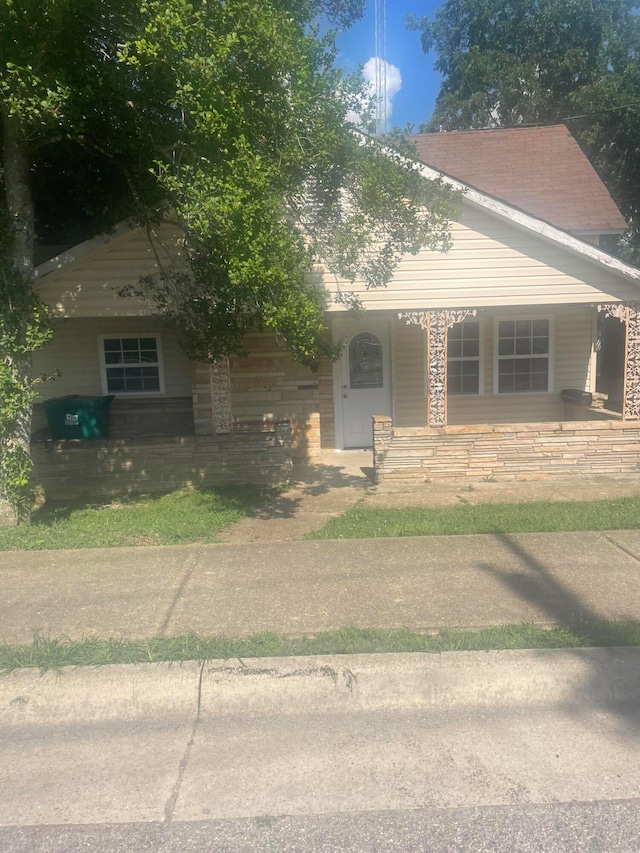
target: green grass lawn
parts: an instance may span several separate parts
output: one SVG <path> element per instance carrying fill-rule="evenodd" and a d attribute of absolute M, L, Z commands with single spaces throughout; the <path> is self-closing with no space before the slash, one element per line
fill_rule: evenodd
<path fill-rule="evenodd" d="M 416 633 L 405 629 L 393 630 L 349 628 L 307 636 L 293 637 L 271 633 L 258 634 L 244 638 L 202 637 L 195 634 L 137 640 L 86 638 L 76 641 L 35 636 L 32 644 L 15 646 L 0 644 L 0 673 L 22 668 L 35 667 L 43 671 L 69 666 L 87 666 L 222 659 L 311 655 L 418 652 L 439 653 L 451 651 L 480 651 L 510 649 L 573 648 L 596 646 L 640 646 L 640 623 L 605 621 L 585 622 L 575 626 L 537 626 L 532 624 L 506 625 L 475 630 L 443 629 L 434 633 Z"/>
<path fill-rule="evenodd" d="M 35 514 L 31 526 L 0 529 L 0 550 L 23 550 L 62 549 L 175 544 L 198 542 L 214 542 L 221 529 L 239 520 L 266 501 L 270 493 L 256 489 L 228 489 L 214 491 L 179 490 L 163 496 L 133 499 L 88 507 L 70 508 L 52 508 L 44 507 Z"/>
<path fill-rule="evenodd" d="M 465 503 L 452 507 L 427 508 L 423 507 L 383 508 L 368 508 L 365 503 L 360 503 L 343 515 L 331 520 L 322 528 L 307 535 L 307 539 L 333 539 L 445 535 L 610 530 L 640 528 L 640 495 L 616 499 L 589 501 L 537 502 L 473 505 Z"/>

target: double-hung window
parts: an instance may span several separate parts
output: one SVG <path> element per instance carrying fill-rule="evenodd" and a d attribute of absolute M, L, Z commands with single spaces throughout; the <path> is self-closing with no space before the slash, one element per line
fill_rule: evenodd
<path fill-rule="evenodd" d="M 447 394 L 452 395 L 477 395 L 481 393 L 481 325 L 479 320 L 466 320 L 453 326 L 448 330 L 447 343 Z"/>
<path fill-rule="evenodd" d="M 548 318 L 542 319 L 500 319 L 497 323 L 497 366 L 496 391 L 500 394 L 531 392 L 549 392 L 551 383 L 551 322 Z"/>
<path fill-rule="evenodd" d="M 103 391 L 110 394 L 143 394 L 164 393 L 164 386 L 160 340 L 158 335 L 145 334 L 138 336 L 134 335 L 120 336 L 103 336 L 100 341 Z"/>

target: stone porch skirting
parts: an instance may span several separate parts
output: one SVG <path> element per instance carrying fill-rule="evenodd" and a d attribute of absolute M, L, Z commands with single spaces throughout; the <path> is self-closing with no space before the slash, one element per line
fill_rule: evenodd
<path fill-rule="evenodd" d="M 374 417 L 374 467 L 377 481 L 388 480 L 424 481 L 462 477 L 531 478 L 560 474 L 636 473 L 640 471 L 640 421 L 596 421 L 449 426 L 438 428 L 394 428 L 390 417 Z"/>

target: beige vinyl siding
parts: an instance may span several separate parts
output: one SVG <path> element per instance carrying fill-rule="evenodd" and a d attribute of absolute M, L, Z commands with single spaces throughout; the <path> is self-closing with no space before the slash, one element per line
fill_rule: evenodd
<path fill-rule="evenodd" d="M 175 333 L 164 325 L 160 319 L 152 317 L 138 318 L 66 319 L 55 322 L 52 343 L 34 354 L 34 371 L 36 375 L 50 374 L 57 370 L 62 374 L 54 380 L 40 385 L 40 400 L 72 394 L 91 395 L 101 395 L 103 391 L 101 381 L 99 339 L 101 335 L 119 336 L 124 334 L 153 333 L 160 335 L 163 360 L 165 387 L 164 395 L 144 395 L 149 396 L 181 397 L 192 394 L 191 364 L 180 348 Z M 137 394 L 118 395 L 124 398 L 134 398 Z"/>
<path fill-rule="evenodd" d="M 403 322 L 397 320 L 392 327 L 393 342 L 395 409 L 394 423 L 400 427 L 424 426 L 426 422 L 425 375 L 425 332 L 417 325 L 407 325 Z"/>
<path fill-rule="evenodd" d="M 587 391 L 596 389 L 594 383 L 592 387 L 591 366 L 591 356 L 595 342 L 593 338 L 596 309 L 571 307 L 556 312 L 556 363 L 554 373 L 554 391 L 559 394 L 563 389 L 574 388 Z"/>
<path fill-rule="evenodd" d="M 47 303 L 56 317 L 108 317 L 143 316 L 152 314 L 148 303 L 136 297 L 123 297 L 118 294 L 126 286 L 139 287 L 141 277 L 150 275 L 158 271 L 157 256 L 166 264 L 177 257 L 176 231 L 167 228 L 162 233 L 160 242 L 152 246 L 145 232 L 139 229 L 127 232 L 100 246 L 90 254 L 45 275 L 35 282 L 43 301 Z"/>
<path fill-rule="evenodd" d="M 543 306 L 534 308 L 487 310 L 479 313 L 484 331 L 484 394 L 480 396 L 448 396 L 448 424 L 503 423 L 556 420 L 564 418 L 564 406 L 559 395 L 563 389 L 572 388 L 589 391 L 592 386 L 590 371 L 593 340 L 593 321 L 595 309 L 585 306 Z M 554 340 L 552 365 L 553 393 L 494 394 L 493 385 L 495 358 L 494 345 L 494 325 L 496 319 L 512 316 L 524 319 L 531 317 L 553 318 Z M 398 320 L 394 327 L 395 373 L 395 424 L 399 427 L 424 426 L 426 422 L 426 405 L 424 393 L 425 336 L 418 326 L 406 326 Z"/>
<path fill-rule="evenodd" d="M 388 287 L 367 291 L 362 282 L 340 283 L 342 290 L 356 292 L 366 308 L 377 310 L 396 308 L 400 310 L 422 310 L 430 308 L 575 303 L 592 303 L 610 300 L 638 299 L 640 287 L 607 270 L 604 266 L 588 262 L 560 246 L 489 214 L 465 206 L 459 221 L 452 225 L 453 247 L 447 254 L 424 250 L 414 256 L 404 256 Z M 331 294 L 335 292 L 337 284 L 318 269 L 317 278 Z M 342 311 L 342 307 L 330 301 L 328 311 Z"/>

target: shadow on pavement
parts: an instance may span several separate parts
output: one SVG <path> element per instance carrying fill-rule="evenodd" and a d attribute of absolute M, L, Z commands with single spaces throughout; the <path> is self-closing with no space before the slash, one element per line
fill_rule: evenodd
<path fill-rule="evenodd" d="M 356 489 L 364 491 L 371 486 L 373 469 L 363 468 L 346 470 L 344 466 L 320 463 L 295 466 L 293 474 L 294 483 L 291 489 L 268 503 L 267 505 L 248 513 L 248 517 L 264 520 L 294 518 L 305 498 L 316 498 L 343 489 Z"/>
<path fill-rule="evenodd" d="M 605 617 L 583 601 L 581 597 L 551 574 L 542 561 L 534 556 L 515 538 L 506 534 L 496 534 L 496 538 L 516 557 L 520 566 L 526 566 L 529 571 L 525 574 L 522 570 L 507 571 L 485 563 L 478 567 L 510 589 L 523 600 L 531 602 L 548 614 L 549 621 L 575 627 L 590 645 L 596 646 L 601 642 L 602 632 L 598 627 Z M 599 697 L 598 704 L 604 709 L 616 714 L 625 727 L 627 736 L 636 738 L 640 728 L 640 706 L 617 701 L 615 694 L 607 698 L 607 686 L 618 656 L 615 646 L 626 646 L 628 641 L 621 628 L 612 621 L 607 623 L 606 631 L 609 648 L 604 648 L 602 656 L 597 663 L 591 662 L 590 682 L 584 693 L 585 697 Z M 640 681 L 640 649 L 637 649 L 637 665 L 634 674 L 636 681 Z"/>

